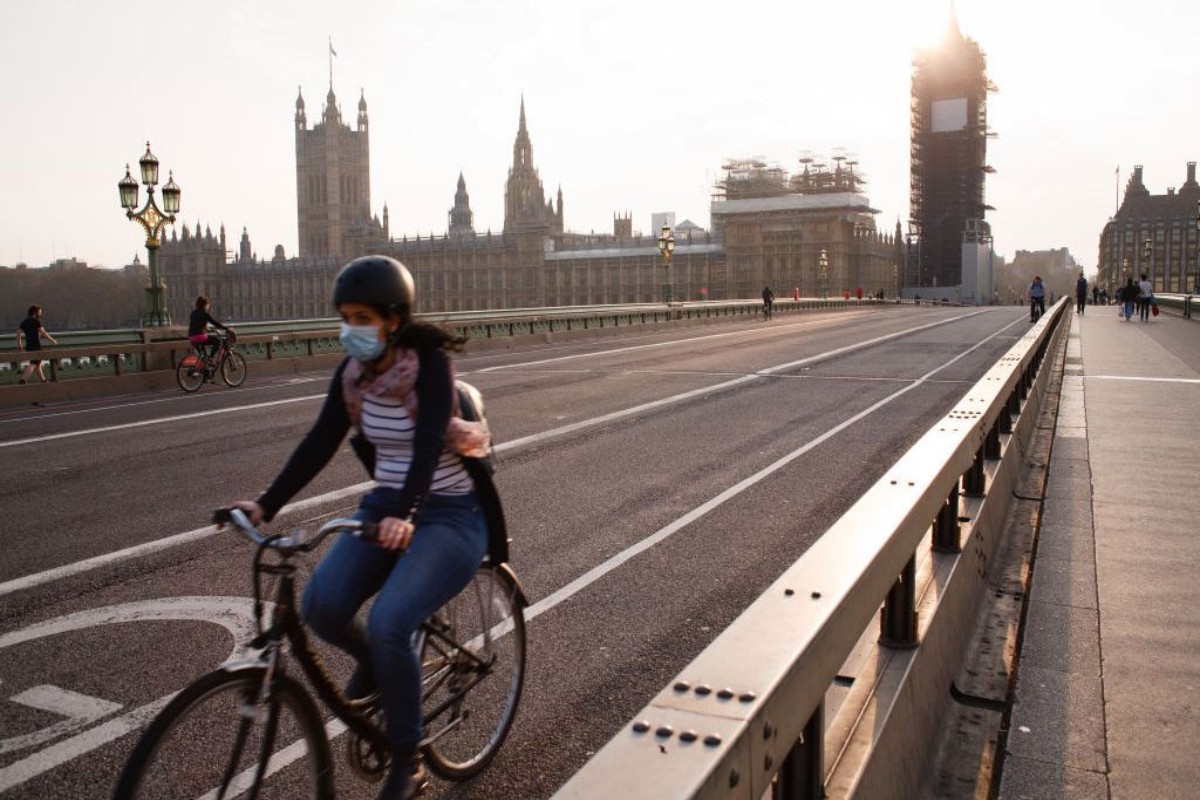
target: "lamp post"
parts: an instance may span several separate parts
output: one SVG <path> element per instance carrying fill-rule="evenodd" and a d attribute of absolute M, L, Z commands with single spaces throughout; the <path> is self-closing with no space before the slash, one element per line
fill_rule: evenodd
<path fill-rule="evenodd" d="M 672 254 L 675 246 L 675 239 L 669 226 L 663 225 L 658 241 L 658 245 L 663 261 L 664 272 L 663 276 L 662 293 L 663 303 L 668 304 L 672 302 L 672 275 L 670 270 Z"/>
<path fill-rule="evenodd" d="M 161 243 L 161 233 L 167 223 L 173 224 L 180 207 L 181 188 L 173 181 L 173 173 L 169 173 L 169 179 L 162 189 L 163 209 L 159 209 L 154 198 L 154 188 L 159 178 L 159 161 L 152 153 L 148 141 L 145 153 L 139 161 L 141 182 L 147 188 L 147 201 L 140 211 L 132 210 L 138 205 L 138 181 L 133 178 L 127 164 L 125 176 L 118 183 L 121 206 L 126 210 L 127 218 L 137 221 L 146 232 L 146 247 L 148 252 L 149 286 L 145 288 L 146 300 L 142 323 L 143 327 L 158 327 L 170 325 L 171 321 L 164 297 L 165 288 L 158 270 L 157 253 Z"/>
<path fill-rule="evenodd" d="M 820 294 L 823 299 L 828 299 L 829 294 L 828 283 L 828 258 L 826 249 L 821 249 L 819 255 L 818 261 L 819 273 L 819 282 Z"/>

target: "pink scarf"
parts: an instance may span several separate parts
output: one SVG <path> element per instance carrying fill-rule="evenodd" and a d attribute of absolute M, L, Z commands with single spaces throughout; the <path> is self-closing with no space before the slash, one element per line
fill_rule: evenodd
<path fill-rule="evenodd" d="M 349 360 L 343 372 L 342 381 L 343 395 L 352 426 L 361 427 L 362 396 L 398 398 L 415 424 L 417 417 L 417 393 L 413 390 L 419 371 L 419 358 L 414 350 L 407 348 L 396 348 L 394 362 L 386 372 L 364 379 L 364 366 L 354 358 Z M 445 434 L 446 448 L 461 456 L 472 458 L 483 458 L 490 454 L 490 432 L 486 421 L 468 421 L 461 418 L 457 390 L 453 394 L 451 418 Z M 453 380 L 453 367 L 451 363 L 451 375 Z"/>

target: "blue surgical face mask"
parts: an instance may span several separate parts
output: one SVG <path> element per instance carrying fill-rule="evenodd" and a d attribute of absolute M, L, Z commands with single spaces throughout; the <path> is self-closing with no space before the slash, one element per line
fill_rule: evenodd
<path fill-rule="evenodd" d="M 376 360 L 384 353 L 386 345 L 380 339 L 380 326 L 357 326 L 343 323 L 339 338 L 342 345 L 349 355 L 360 362 L 367 363 Z"/>

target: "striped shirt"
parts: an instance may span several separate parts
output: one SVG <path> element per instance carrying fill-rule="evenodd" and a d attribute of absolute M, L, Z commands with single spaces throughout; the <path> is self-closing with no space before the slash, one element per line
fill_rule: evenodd
<path fill-rule="evenodd" d="M 399 489 L 403 489 L 413 460 L 413 446 L 416 424 L 398 398 L 364 395 L 362 401 L 361 431 L 376 448 L 375 479 L 379 485 Z M 463 495 L 473 491 L 474 485 L 459 456 L 448 449 L 443 449 L 434 472 L 430 490 L 432 494 Z"/>

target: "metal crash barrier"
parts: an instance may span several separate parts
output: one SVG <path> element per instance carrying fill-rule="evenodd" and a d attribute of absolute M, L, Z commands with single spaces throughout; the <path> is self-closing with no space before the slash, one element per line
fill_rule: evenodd
<path fill-rule="evenodd" d="M 1052 370 L 1040 368 L 1065 333 L 1066 299 L 1059 301 L 805 553 L 556 793 L 556 800 L 724 798 L 810 800 L 823 797 L 901 798 L 918 796 L 950 700 L 950 687 L 968 646 L 983 593 L 988 590 L 988 565 L 1005 525 L 1013 491 Z M 831 721 L 825 720 L 827 691 L 878 615 L 878 650 Z"/>

